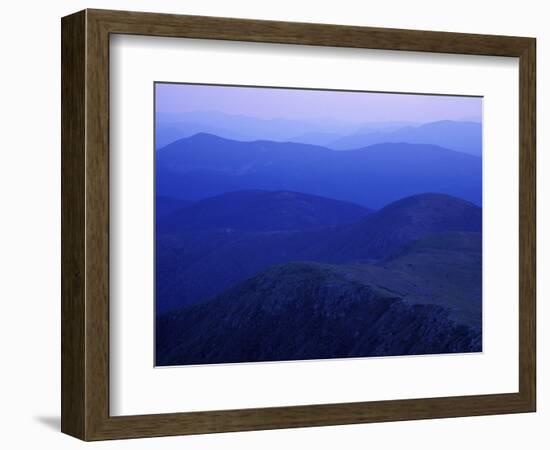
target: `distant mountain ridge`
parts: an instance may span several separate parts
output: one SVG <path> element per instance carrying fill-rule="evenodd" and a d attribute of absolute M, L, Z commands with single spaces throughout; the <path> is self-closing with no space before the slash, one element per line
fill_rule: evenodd
<path fill-rule="evenodd" d="M 230 139 L 244 141 L 248 140 L 248 137 L 233 131 L 214 126 L 206 126 L 202 124 L 192 123 L 179 123 L 177 124 L 157 125 L 155 129 L 155 146 L 156 150 L 160 149 L 180 139 L 187 138 L 200 133 L 206 133 Z"/>
<path fill-rule="evenodd" d="M 341 121 L 330 118 L 306 120 L 279 118 L 261 118 L 235 114 L 229 114 L 218 111 L 199 111 L 176 113 L 165 113 L 156 111 L 156 133 L 157 149 L 179 139 L 189 137 L 200 132 L 212 133 L 224 138 L 248 141 L 260 140 L 287 141 L 325 145 L 342 137 L 358 133 L 380 131 L 385 130 L 389 131 L 416 124 L 402 121 L 370 122 L 362 123 Z"/>
<path fill-rule="evenodd" d="M 196 112 L 177 115 L 157 114 L 156 127 L 156 148 L 159 149 L 177 140 L 190 137 L 198 133 L 210 133 L 224 138 L 249 142 L 257 140 L 269 140 L 279 142 L 290 142 L 325 146 L 332 149 L 343 150 L 355 149 L 379 143 L 398 142 L 432 144 L 473 155 L 480 156 L 482 148 L 482 123 L 471 119 L 457 120 L 443 120 L 423 123 L 401 122 L 358 123 L 340 123 L 327 120 L 310 122 L 306 121 L 282 119 L 262 119 L 244 116 L 229 115 L 217 112 Z"/>
<path fill-rule="evenodd" d="M 478 156 L 481 156 L 482 134 L 481 122 L 473 119 L 451 120 L 442 120 L 422 123 L 386 121 L 382 122 L 348 123 L 328 119 L 322 120 L 268 119 L 228 114 L 212 111 L 198 111 L 178 114 L 157 113 L 156 124 L 156 148 L 159 149 L 177 140 L 190 137 L 198 133 L 210 133 L 224 138 L 249 142 L 257 140 L 269 140 L 279 142 L 289 142 L 319 145 L 334 149 L 343 150 L 355 149 L 379 143 L 398 142 L 432 144 Z"/>
<path fill-rule="evenodd" d="M 243 142 L 230 140 L 207 134 L 198 134 L 188 138 L 179 140 L 159 150 L 156 154 L 157 173 L 156 180 L 157 195 L 173 197 L 178 196 L 186 200 L 196 201 L 231 191 L 256 189 L 276 191 L 293 191 L 355 203 L 376 209 L 401 198 L 425 192 L 438 192 L 462 198 L 481 205 L 481 158 L 432 145 L 395 143 L 375 145 L 357 150 L 342 152 L 314 145 L 265 141 Z"/>
<path fill-rule="evenodd" d="M 445 120 L 421 125 L 404 127 L 396 130 L 381 130 L 373 132 L 358 133 L 343 137 L 326 144 L 330 148 L 342 150 L 350 150 L 380 143 L 409 143 L 430 144 L 481 157 L 482 151 L 482 125 L 478 122 L 462 122 Z"/>

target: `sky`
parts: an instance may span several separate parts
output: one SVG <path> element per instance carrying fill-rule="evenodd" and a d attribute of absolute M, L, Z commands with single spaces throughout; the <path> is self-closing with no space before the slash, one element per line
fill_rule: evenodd
<path fill-rule="evenodd" d="M 185 84 L 157 83 L 155 87 L 156 99 L 156 111 L 162 113 L 178 113 L 202 111 L 215 111 L 227 114 L 242 115 L 263 119 L 283 118 L 297 120 L 322 120 L 331 119 L 344 122 L 413 122 L 422 123 L 443 120 L 460 120 L 481 121 L 482 113 L 482 97 L 407 94 L 296 89 Z"/>

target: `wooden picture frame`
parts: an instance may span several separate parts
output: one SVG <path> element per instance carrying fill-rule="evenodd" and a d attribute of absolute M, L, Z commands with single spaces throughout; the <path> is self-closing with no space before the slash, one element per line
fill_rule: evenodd
<path fill-rule="evenodd" d="M 62 419 L 62 432 L 86 440 L 97 440 L 300 427 L 526 412 L 536 411 L 536 380 L 535 245 L 536 241 L 535 80 L 536 41 L 532 38 L 344 26 L 99 10 L 86 10 L 62 18 Z M 129 416 L 109 416 L 109 38 L 110 34 L 122 34 L 358 48 L 519 57 L 520 178 L 519 339 L 519 391 L 515 393 L 298 406 Z"/>

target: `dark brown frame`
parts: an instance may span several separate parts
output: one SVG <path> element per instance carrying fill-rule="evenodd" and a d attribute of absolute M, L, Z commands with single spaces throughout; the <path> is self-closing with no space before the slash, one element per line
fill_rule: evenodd
<path fill-rule="evenodd" d="M 99 10 L 85 10 L 62 18 L 62 421 L 62 431 L 84 440 L 96 440 L 329 425 L 511 413 L 536 411 L 536 334 L 535 275 L 536 209 L 535 110 L 536 40 L 532 38 L 344 26 Z M 109 60 L 109 35 L 126 34 L 359 48 L 519 57 L 520 101 L 518 107 L 520 122 L 519 158 L 520 162 L 519 355 L 519 392 L 487 395 L 366 402 L 132 416 L 109 416 Z"/>

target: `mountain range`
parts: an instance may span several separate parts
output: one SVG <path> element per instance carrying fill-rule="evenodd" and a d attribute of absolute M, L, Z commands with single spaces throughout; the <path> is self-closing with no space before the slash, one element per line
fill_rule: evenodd
<path fill-rule="evenodd" d="M 240 227 L 235 227 L 234 217 L 230 212 L 224 217 L 217 215 L 213 221 L 216 226 L 212 228 L 206 220 L 208 214 L 203 213 L 201 231 L 166 227 L 159 224 L 156 243 L 157 312 L 165 312 L 198 302 L 218 294 L 229 287 L 272 265 L 295 261 L 313 261 L 332 264 L 370 264 L 385 260 L 410 243 L 434 234 L 448 232 L 481 233 L 481 208 L 462 200 L 440 194 L 424 194 L 401 200 L 354 222 L 335 226 L 326 226 L 321 215 L 316 227 L 296 216 L 294 222 L 307 224 L 301 229 L 266 230 L 263 223 L 275 223 L 271 216 L 278 217 L 278 211 L 266 203 L 266 211 L 273 211 L 271 215 L 260 214 L 264 222 L 256 219 L 254 207 L 250 211 L 240 210 L 240 215 L 251 219 Z M 248 192 L 242 195 L 262 198 L 264 193 Z M 308 216 L 307 208 L 295 209 Z M 186 208 L 178 212 L 179 217 L 184 216 Z M 260 224 L 257 230 L 251 228 L 253 223 Z M 226 194 L 229 200 L 234 194 Z M 186 209 L 193 211 L 193 205 Z"/>
<path fill-rule="evenodd" d="M 243 115 L 229 114 L 218 111 L 200 111 L 173 113 L 165 113 L 157 111 L 155 124 L 156 148 L 158 149 L 178 139 L 189 137 L 200 132 L 212 133 L 225 138 L 247 141 L 260 140 L 291 141 L 305 143 L 314 143 L 307 140 L 313 136 L 317 141 L 321 136 L 325 137 L 317 144 L 325 145 L 339 138 L 356 133 L 374 132 L 384 130 L 389 131 L 416 124 L 412 122 L 396 121 L 357 123 L 336 120 L 332 118 L 309 120 L 299 120 L 283 118 L 265 119 Z"/>
<path fill-rule="evenodd" d="M 481 124 L 474 122 L 457 122 L 362 124 L 333 123 L 328 126 L 283 119 L 270 121 L 217 113 L 183 114 L 174 117 L 157 114 L 155 165 L 155 362 L 156 366 L 472 352 L 482 351 L 482 187 Z"/>
<path fill-rule="evenodd" d="M 438 192 L 462 198 L 476 204 L 481 205 L 481 158 L 434 145 L 422 144 L 392 143 L 378 144 L 355 150 L 337 151 L 315 145 L 266 141 L 240 142 L 202 133 L 172 143 L 156 152 L 156 193 L 162 196 L 176 196 L 187 201 L 196 201 L 233 191 L 246 190 L 294 191 L 349 202 L 376 209 L 404 197 L 427 192 Z"/>
<path fill-rule="evenodd" d="M 318 145 L 337 150 L 355 149 L 379 143 L 396 142 L 431 144 L 481 157 L 482 135 L 482 126 L 480 122 L 471 119 L 457 120 L 445 120 L 423 123 L 396 121 L 356 123 L 339 122 L 334 120 L 317 120 L 313 121 L 280 119 L 264 119 L 211 111 L 199 111 L 177 114 L 157 113 L 156 128 L 156 148 L 159 149 L 177 140 L 189 137 L 202 132 L 216 135 L 228 139 L 243 141 L 268 140 L 280 142 L 291 142 Z"/>

